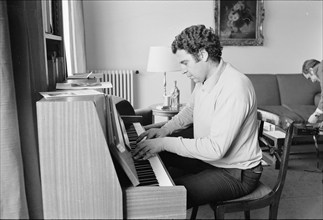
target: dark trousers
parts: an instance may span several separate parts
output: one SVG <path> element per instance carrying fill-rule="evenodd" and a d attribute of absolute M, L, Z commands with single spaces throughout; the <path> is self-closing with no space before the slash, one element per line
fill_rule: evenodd
<path fill-rule="evenodd" d="M 235 169 L 228 169 L 215 167 L 200 160 L 183 157 L 177 155 L 169 152 L 162 152 L 159 154 L 176 185 L 184 185 L 187 191 L 187 209 L 196 206 L 198 206 L 213 202 L 229 200 L 243 196 L 251 192 L 256 188 L 260 178 L 262 170 L 262 165 L 260 164 L 254 168 L 245 170 Z"/>

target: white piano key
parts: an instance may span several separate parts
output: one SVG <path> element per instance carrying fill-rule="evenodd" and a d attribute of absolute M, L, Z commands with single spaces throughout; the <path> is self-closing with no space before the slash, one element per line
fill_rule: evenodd
<path fill-rule="evenodd" d="M 166 169 L 163 164 L 159 156 L 157 155 L 148 159 L 153 169 L 160 186 L 172 186 L 174 185 L 168 174 L 165 169 Z M 133 123 L 135 129 L 138 135 L 138 136 L 145 131 L 143 127 L 142 127 L 140 123 Z"/>

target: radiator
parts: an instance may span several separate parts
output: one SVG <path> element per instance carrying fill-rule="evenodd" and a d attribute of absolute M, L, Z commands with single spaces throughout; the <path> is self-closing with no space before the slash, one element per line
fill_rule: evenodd
<path fill-rule="evenodd" d="M 112 84 L 112 88 L 107 89 L 103 89 L 106 94 L 118 96 L 123 98 L 127 100 L 133 105 L 134 103 L 134 90 L 133 75 L 139 71 L 135 70 L 89 70 L 89 72 L 93 72 L 93 76 L 97 78 L 102 82 L 109 82 Z"/>

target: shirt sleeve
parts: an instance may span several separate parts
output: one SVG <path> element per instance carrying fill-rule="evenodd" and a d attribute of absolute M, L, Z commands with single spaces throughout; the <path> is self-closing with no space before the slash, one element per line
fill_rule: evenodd
<path fill-rule="evenodd" d="M 171 134 L 177 131 L 182 130 L 190 126 L 193 122 L 193 113 L 194 105 L 193 101 L 188 102 L 185 107 L 176 115 L 161 128 L 165 129 L 169 131 L 169 134 Z"/>
<path fill-rule="evenodd" d="M 187 157 L 195 158 L 206 161 L 214 161 L 223 158 L 230 149 L 239 133 L 243 123 L 246 123 L 246 117 L 250 117 L 250 100 L 246 100 L 247 97 L 241 97 L 241 94 L 232 94 L 230 95 L 222 98 L 217 101 L 213 118 L 210 122 L 211 124 L 210 134 L 205 137 L 193 139 L 175 138 L 168 137 L 164 138 L 164 149 L 171 152 Z M 231 98 L 233 97 L 240 97 L 238 98 Z"/>

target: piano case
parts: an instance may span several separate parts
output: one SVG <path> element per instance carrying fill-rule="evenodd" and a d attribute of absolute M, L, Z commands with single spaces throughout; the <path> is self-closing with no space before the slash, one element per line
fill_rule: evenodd
<path fill-rule="evenodd" d="M 111 147 L 108 143 L 107 138 L 109 131 L 106 120 L 106 113 L 107 103 L 104 95 L 90 95 L 85 96 L 44 99 L 37 102 L 37 117 L 39 148 L 39 155 L 44 219 L 102 219 L 147 218 L 186 219 L 186 189 L 182 186 L 130 186 L 119 178 L 116 168 L 121 166 L 114 163 L 111 154 Z"/>

